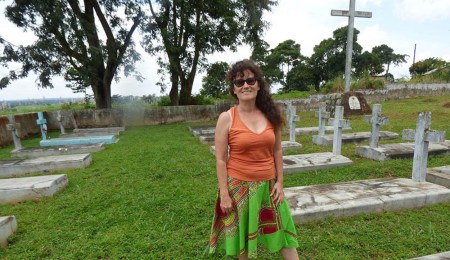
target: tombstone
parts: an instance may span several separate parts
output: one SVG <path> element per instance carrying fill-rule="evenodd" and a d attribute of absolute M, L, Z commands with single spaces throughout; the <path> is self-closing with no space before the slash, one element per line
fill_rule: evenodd
<path fill-rule="evenodd" d="M 318 117 L 319 123 L 318 135 L 320 136 L 324 136 L 325 134 L 325 130 L 326 126 L 325 123 L 327 119 L 330 119 L 330 112 L 327 112 L 326 109 L 326 104 L 325 102 L 321 102 L 320 105 L 319 110 L 316 114 L 316 117 Z"/>
<path fill-rule="evenodd" d="M 372 116 L 366 117 L 365 116 L 365 121 L 369 123 L 371 123 L 371 134 L 369 146 L 372 148 L 378 147 L 379 136 L 380 132 L 380 125 L 387 125 L 388 123 L 388 118 L 381 115 L 381 104 L 374 104 L 372 114 Z"/>
<path fill-rule="evenodd" d="M 312 139 L 313 143 L 321 145 L 327 145 L 331 142 L 332 142 L 333 148 L 333 154 L 338 155 L 340 155 L 341 151 L 342 139 L 342 134 L 343 128 L 349 127 L 349 121 L 344 119 L 343 118 L 343 107 L 341 106 L 336 106 L 335 111 L 335 117 L 334 119 L 330 118 L 329 122 L 333 124 L 333 128 L 334 132 L 333 133 L 332 138 L 324 135 L 320 136 L 321 135 L 316 135 L 312 137 Z"/>
<path fill-rule="evenodd" d="M 40 127 L 41 133 L 42 134 L 42 138 L 43 140 L 47 140 L 47 120 L 44 118 L 43 113 L 44 112 L 39 112 L 37 113 L 38 115 L 37 123 Z"/>
<path fill-rule="evenodd" d="M 367 102 L 362 93 L 358 92 L 346 92 L 341 95 L 341 104 L 344 108 L 344 116 L 357 115 L 362 115 L 371 114 L 372 112 L 370 107 Z"/>
<path fill-rule="evenodd" d="M 6 129 L 11 132 L 15 149 L 16 150 L 22 149 L 22 147 L 20 139 L 20 125 L 19 123 L 15 123 L 15 119 L 14 116 L 8 116 L 9 121 L 10 123 L 6 125 Z"/>
<path fill-rule="evenodd" d="M 296 135 L 295 131 L 296 127 L 296 122 L 300 121 L 300 119 L 298 115 L 296 113 L 296 107 L 289 103 L 288 106 L 288 114 L 289 132 L 289 141 L 294 142 L 296 141 Z"/>
<path fill-rule="evenodd" d="M 426 179 L 427 164 L 428 154 L 428 150 L 429 142 L 444 142 L 445 138 L 445 131 L 432 131 L 430 127 L 431 127 L 431 112 L 421 112 L 418 116 L 416 130 L 408 129 L 403 131 L 403 139 L 408 140 L 415 140 L 414 150 L 412 180 L 418 182 L 424 182 Z"/>
<path fill-rule="evenodd" d="M 63 124 L 64 116 L 63 117 L 60 110 L 57 111 L 57 116 L 56 118 L 59 124 L 61 132 L 61 134 L 65 134 L 65 129 Z"/>

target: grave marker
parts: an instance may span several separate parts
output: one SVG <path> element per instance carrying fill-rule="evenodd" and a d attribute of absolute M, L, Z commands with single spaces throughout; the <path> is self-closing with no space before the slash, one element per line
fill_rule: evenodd
<path fill-rule="evenodd" d="M 325 134 L 325 128 L 326 128 L 325 124 L 326 120 L 330 118 L 330 112 L 327 112 L 326 109 L 326 104 L 325 102 L 321 102 L 320 105 L 319 110 L 320 111 L 316 112 L 316 118 L 317 116 L 319 120 L 319 124 L 318 135 L 320 136 L 324 136 Z"/>
<path fill-rule="evenodd" d="M 348 30 L 347 37 L 346 52 L 345 75 L 345 92 L 349 92 L 350 88 L 351 64 L 353 48 L 353 44 L 354 18 L 356 17 L 369 18 L 373 17 L 371 12 L 367 12 L 355 11 L 355 0 L 350 0 L 349 10 L 331 10 L 331 16 L 344 16 L 348 17 Z"/>
<path fill-rule="evenodd" d="M 445 131 L 432 131 L 430 127 L 431 125 L 431 112 L 421 112 L 418 116 L 417 123 L 415 131 L 411 129 L 407 129 L 403 131 L 403 140 L 415 140 L 414 150 L 413 165 L 412 180 L 418 182 L 424 182 L 426 179 L 427 164 L 428 154 L 428 150 L 429 142 L 443 142 L 445 139 Z"/>
<path fill-rule="evenodd" d="M 300 119 L 298 115 L 296 115 L 296 107 L 289 103 L 287 107 L 289 109 L 287 109 L 289 128 L 289 138 L 290 142 L 295 142 L 296 136 L 296 131 L 295 133 L 296 126 L 296 122 L 300 121 Z"/>
<path fill-rule="evenodd" d="M 380 125 L 387 125 L 388 123 L 388 118 L 381 115 L 381 104 L 374 104 L 372 112 L 372 116 L 366 116 L 365 119 L 366 122 L 371 123 L 371 131 L 370 142 L 369 147 L 374 148 L 378 147 L 379 136 L 380 134 Z"/>
<path fill-rule="evenodd" d="M 20 127 L 21 127 L 19 123 L 15 123 L 15 119 L 13 115 L 9 116 L 8 117 L 10 123 L 6 125 L 6 129 L 9 131 L 11 131 L 14 144 L 15 148 L 15 150 L 22 149 L 22 147 L 20 139 Z"/>
<path fill-rule="evenodd" d="M 62 123 L 64 119 L 64 115 L 63 117 L 60 110 L 57 111 L 57 116 L 56 118 L 59 124 L 61 132 L 61 134 L 65 134 L 65 129 L 63 123 Z"/>
<path fill-rule="evenodd" d="M 342 137 L 342 129 L 348 125 L 348 120 L 344 120 L 343 118 L 344 108 L 341 106 L 336 106 L 335 115 L 335 117 L 333 123 L 334 128 L 333 141 L 333 154 L 338 155 L 342 154 L 341 153 Z"/>
<path fill-rule="evenodd" d="M 43 113 L 44 112 L 38 112 L 38 119 L 36 121 L 37 123 L 40 127 L 41 132 L 43 141 L 44 140 L 47 140 L 47 120 L 44 118 Z"/>

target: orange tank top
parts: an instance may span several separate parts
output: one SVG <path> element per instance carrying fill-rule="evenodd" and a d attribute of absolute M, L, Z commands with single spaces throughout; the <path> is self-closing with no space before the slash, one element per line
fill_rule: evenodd
<path fill-rule="evenodd" d="M 273 125 L 266 119 L 267 123 L 265 130 L 258 134 L 249 129 L 240 119 L 236 107 L 234 107 L 229 110 L 231 114 L 232 121 L 228 136 L 229 150 L 229 159 L 227 163 L 227 172 L 230 177 L 241 180 L 250 181 L 260 181 L 274 179 L 276 170 L 275 169 L 274 155 L 273 153 L 275 142 L 275 134 Z"/>

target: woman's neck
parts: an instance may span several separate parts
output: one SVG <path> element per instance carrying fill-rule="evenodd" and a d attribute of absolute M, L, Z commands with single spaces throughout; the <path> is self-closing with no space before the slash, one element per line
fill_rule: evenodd
<path fill-rule="evenodd" d="M 257 108 L 255 102 L 241 102 L 238 104 L 238 108 L 240 112 L 249 113 L 251 113 L 257 110 Z"/>

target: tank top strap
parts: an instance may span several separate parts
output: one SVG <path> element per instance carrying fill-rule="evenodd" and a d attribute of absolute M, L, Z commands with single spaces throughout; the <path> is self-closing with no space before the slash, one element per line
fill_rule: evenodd
<path fill-rule="evenodd" d="M 227 111 L 231 119 L 231 121 L 229 129 L 230 131 L 235 121 L 235 119 L 236 107 L 234 106 Z"/>

